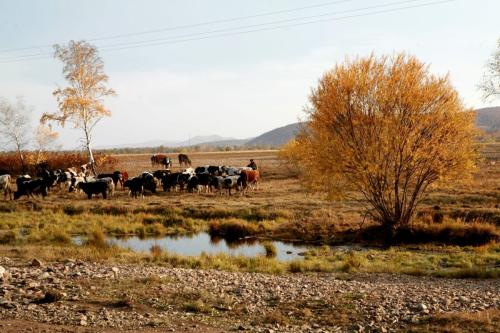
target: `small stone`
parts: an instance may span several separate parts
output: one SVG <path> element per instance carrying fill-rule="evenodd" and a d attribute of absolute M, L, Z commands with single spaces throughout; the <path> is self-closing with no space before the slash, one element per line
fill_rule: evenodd
<path fill-rule="evenodd" d="M 470 301 L 470 299 L 469 298 L 464 296 L 460 296 L 459 298 L 460 302 L 465 303 L 471 302 Z"/>
<path fill-rule="evenodd" d="M 354 328 L 355 332 L 364 332 L 365 329 L 364 326 L 363 326 L 359 324 L 355 324 L 353 330 Z"/>
<path fill-rule="evenodd" d="M 87 326 L 87 320 L 88 320 L 87 316 L 82 314 L 80 318 L 80 325 L 83 326 Z"/>
<path fill-rule="evenodd" d="M 420 303 L 417 307 L 418 310 L 422 312 L 428 311 L 428 307 L 423 303 Z"/>
<path fill-rule="evenodd" d="M 3 278 L 4 274 L 6 271 L 6 269 L 4 267 L 0 266 L 0 278 Z"/>
<path fill-rule="evenodd" d="M 31 266 L 36 267 L 41 267 L 43 265 L 42 261 L 36 258 L 34 258 L 31 263 Z"/>

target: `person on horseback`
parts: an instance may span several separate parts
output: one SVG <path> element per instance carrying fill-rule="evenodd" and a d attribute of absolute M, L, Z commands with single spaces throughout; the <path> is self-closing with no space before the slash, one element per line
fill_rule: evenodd
<path fill-rule="evenodd" d="M 250 164 L 246 167 L 249 167 L 253 169 L 253 170 L 257 170 L 258 168 L 258 167 L 254 160 L 252 159 L 250 159 Z"/>

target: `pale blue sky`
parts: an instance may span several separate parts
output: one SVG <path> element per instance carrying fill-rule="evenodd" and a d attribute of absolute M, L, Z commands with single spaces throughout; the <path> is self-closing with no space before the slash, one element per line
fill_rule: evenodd
<path fill-rule="evenodd" d="M 106 45 L 151 40 L 207 36 L 194 34 L 215 31 L 236 32 L 352 15 L 430 3 L 435 1 L 360 0 L 344 1 L 268 0 L 238 1 L 234 0 L 106 1 L 44 1 L 0 0 L 0 96 L 13 100 L 17 96 L 24 96 L 26 103 L 34 108 L 34 118 L 47 111 L 54 111 L 56 106 L 52 91 L 59 85 L 64 85 L 59 62 L 50 57 L 9 63 L 23 55 L 50 54 L 51 48 L 29 49 L 13 53 L 1 52 L 7 49 L 49 45 L 74 40 L 99 38 L 253 15 L 317 5 L 321 6 L 278 14 L 122 38 L 93 41 L 100 49 L 110 84 L 119 94 L 107 102 L 114 115 L 99 125 L 94 135 L 96 146 L 156 140 L 184 140 L 189 136 L 215 134 L 240 138 L 251 137 L 273 128 L 295 122 L 301 116 L 310 90 L 322 73 L 347 57 L 388 54 L 405 51 L 430 64 L 431 72 L 450 73 L 452 81 L 469 107 L 486 107 L 477 88 L 486 62 L 500 37 L 500 0 L 459 0 L 423 7 L 257 32 L 185 42 L 118 50 L 105 51 Z M 61 141 L 66 148 L 77 147 L 80 132 L 65 128 L 61 133 Z M 316 17 L 265 26 L 261 24 L 310 16 Z M 353 10 L 392 3 L 400 4 L 364 10 Z M 341 12 L 336 15 L 316 16 Z"/>

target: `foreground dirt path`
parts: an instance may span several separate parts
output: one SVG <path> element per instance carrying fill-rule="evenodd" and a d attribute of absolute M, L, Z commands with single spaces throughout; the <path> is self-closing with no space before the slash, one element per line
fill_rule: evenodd
<path fill-rule="evenodd" d="M 154 265 L 116 265 L 82 262 L 71 260 L 47 264 L 39 262 L 23 262 L 0 257 L 0 332 L 121 332 L 128 331 L 159 332 L 177 331 L 190 332 L 220 332 L 242 330 L 261 332 L 335 332 L 398 331 L 423 323 L 431 316 L 450 313 L 468 313 L 496 311 L 500 308 L 500 280 L 457 280 L 397 275 L 365 275 L 303 274 L 271 275 L 252 273 L 239 273 L 168 268 Z"/>

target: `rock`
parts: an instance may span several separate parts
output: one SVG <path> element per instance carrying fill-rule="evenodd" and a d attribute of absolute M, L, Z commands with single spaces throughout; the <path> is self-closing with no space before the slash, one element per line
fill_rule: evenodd
<path fill-rule="evenodd" d="M 427 305 L 423 303 L 419 303 L 421 304 L 418 304 L 417 309 L 418 310 L 421 312 L 428 313 L 429 311 Z"/>
<path fill-rule="evenodd" d="M 34 258 L 31 263 L 31 266 L 36 267 L 41 267 L 43 265 L 42 261 L 36 258 Z"/>
<path fill-rule="evenodd" d="M 47 272 L 45 272 L 40 275 L 38 277 L 39 280 L 44 280 L 49 278 L 50 276 L 51 275 Z"/>
<path fill-rule="evenodd" d="M 4 267 L 0 266 L 0 279 L 3 278 L 4 274 L 5 274 L 6 270 Z"/>
<path fill-rule="evenodd" d="M 469 298 L 464 296 L 460 296 L 459 299 L 460 302 L 465 303 L 471 302 L 470 301 L 470 299 Z"/>
<path fill-rule="evenodd" d="M 79 324 L 82 326 L 87 326 L 88 324 L 87 320 L 87 316 L 86 315 L 82 315 L 80 318 L 80 320 Z"/>
<path fill-rule="evenodd" d="M 354 331 L 360 333 L 360 332 L 364 332 L 365 330 L 364 326 L 363 326 L 359 324 L 355 324 L 353 328 Z"/>

